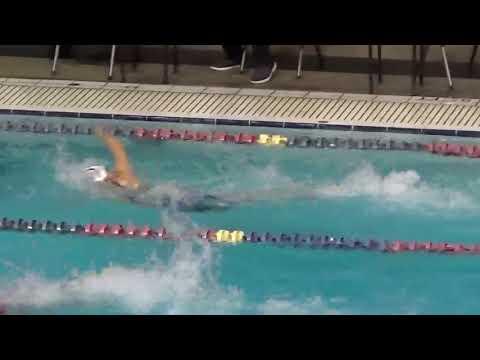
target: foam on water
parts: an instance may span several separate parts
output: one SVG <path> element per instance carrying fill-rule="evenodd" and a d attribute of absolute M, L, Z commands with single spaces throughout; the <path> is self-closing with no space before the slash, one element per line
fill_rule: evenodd
<path fill-rule="evenodd" d="M 301 315 L 312 314 L 335 315 L 341 314 L 341 312 L 331 307 L 319 296 L 315 296 L 304 301 L 297 301 L 271 298 L 266 300 L 264 303 L 258 306 L 258 311 L 260 314 L 271 315 Z"/>
<path fill-rule="evenodd" d="M 1 292 L 3 303 L 11 313 L 27 313 L 33 310 L 44 310 L 60 306 L 119 306 L 122 312 L 137 314 L 157 313 L 174 314 L 240 314 L 245 313 L 270 315 L 281 314 L 291 315 L 296 314 L 320 314 L 333 315 L 342 313 L 325 304 L 321 297 L 315 297 L 304 301 L 277 299 L 272 298 L 257 304 L 247 302 L 242 291 L 234 287 L 224 289 L 214 285 L 208 286 L 208 282 L 198 274 L 194 265 L 190 262 L 184 262 L 167 269 L 155 268 L 127 268 L 120 266 L 112 266 L 101 271 L 82 274 L 67 280 L 59 281 L 49 280 L 33 274 L 18 280 L 5 291 Z"/>
<path fill-rule="evenodd" d="M 430 184 L 422 180 L 421 176 L 414 170 L 392 171 L 385 175 L 379 174 L 371 164 L 366 163 L 350 174 L 340 182 L 332 184 L 326 184 L 318 187 L 316 191 L 319 196 L 334 197 L 348 197 L 365 196 L 377 201 L 381 204 L 390 203 L 394 203 L 408 208 L 421 207 L 429 207 L 435 209 L 470 209 L 478 207 L 469 194 L 437 185 Z"/>
<path fill-rule="evenodd" d="M 216 280 L 208 260 L 210 255 L 202 254 L 194 255 L 184 248 L 177 250 L 169 263 L 160 263 L 156 260 L 138 267 L 128 267 L 117 265 L 112 265 L 98 271 L 92 271 L 79 274 L 74 273 L 66 280 L 53 280 L 31 273 L 7 285 L 0 293 L 3 304 L 14 313 L 28 313 L 32 311 L 72 305 L 86 307 L 93 306 L 118 306 L 122 312 L 138 314 L 155 313 L 178 314 L 239 314 L 243 313 L 264 314 L 341 314 L 329 305 L 319 296 L 302 300 L 268 298 L 265 302 L 254 303 L 247 300 L 242 290 L 233 286 L 220 286 Z"/>

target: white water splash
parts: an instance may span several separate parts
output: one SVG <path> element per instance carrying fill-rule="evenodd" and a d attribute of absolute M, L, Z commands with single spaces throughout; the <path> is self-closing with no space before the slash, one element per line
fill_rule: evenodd
<path fill-rule="evenodd" d="M 276 299 L 268 299 L 265 303 L 258 305 L 258 313 L 266 315 L 304 315 L 311 314 L 334 315 L 339 315 L 341 312 L 330 307 L 326 303 L 321 297 L 318 296 L 311 298 L 304 301 L 296 301 Z"/>
<path fill-rule="evenodd" d="M 378 173 L 371 164 L 364 164 L 344 179 L 344 180 L 334 184 L 328 184 L 317 187 L 315 191 L 318 196 L 323 197 L 347 197 L 366 196 L 383 203 L 387 202 L 401 205 L 408 208 L 422 206 L 431 207 L 437 209 L 468 209 L 475 208 L 476 205 L 472 198 L 463 192 L 436 185 L 432 185 L 423 180 L 417 172 L 413 170 L 399 171 L 393 171 L 384 176 Z"/>
<path fill-rule="evenodd" d="M 271 315 L 280 314 L 292 315 L 313 314 L 340 314 L 341 312 L 331 307 L 319 296 L 303 300 L 280 299 L 270 298 L 258 304 L 248 303 L 242 290 L 235 287 L 221 287 L 201 269 L 205 265 L 201 258 L 184 257 L 175 259 L 172 264 L 137 267 L 110 266 L 98 272 L 87 272 L 62 281 L 49 280 L 34 274 L 30 274 L 18 280 L 5 291 L 0 292 L 1 301 L 8 309 L 13 308 L 18 312 L 27 309 L 45 310 L 66 305 L 73 305 L 77 307 L 99 306 L 120 306 L 121 312 L 137 314 L 157 313 L 172 314 L 236 314 L 247 313 Z"/>

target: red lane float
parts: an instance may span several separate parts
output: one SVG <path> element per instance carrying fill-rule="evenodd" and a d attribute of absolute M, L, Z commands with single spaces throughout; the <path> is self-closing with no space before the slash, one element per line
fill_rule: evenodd
<path fill-rule="evenodd" d="M 92 224 L 86 224 L 84 227 L 84 233 L 89 235 L 93 235 L 95 234 L 94 229 L 94 225 Z"/>
<path fill-rule="evenodd" d="M 245 134 L 241 133 L 233 136 L 233 140 L 235 143 L 242 144 L 252 144 L 256 143 L 257 139 L 257 136 L 255 135 Z"/>
<path fill-rule="evenodd" d="M 229 135 L 227 133 L 221 132 L 213 132 L 211 135 L 211 141 L 216 142 L 225 142 L 229 139 Z"/>
<path fill-rule="evenodd" d="M 142 128 L 136 128 L 134 131 L 134 135 L 137 137 L 142 138 L 148 135 L 148 131 L 146 129 Z"/>
<path fill-rule="evenodd" d="M 164 140 L 168 140 L 174 137 L 174 134 L 172 130 L 168 129 L 156 129 L 151 131 L 151 137 L 154 139 Z"/>
<path fill-rule="evenodd" d="M 186 141 L 194 140 L 195 138 L 195 133 L 191 131 L 186 130 L 182 133 L 181 134 L 180 139 Z"/>
<path fill-rule="evenodd" d="M 125 227 L 123 225 L 117 224 L 112 225 L 106 224 L 87 224 L 84 226 L 82 226 L 80 231 L 77 231 L 77 233 L 82 233 L 88 235 L 118 236 L 135 237 L 158 237 L 164 239 L 168 238 L 167 230 L 163 226 L 157 230 L 152 229 L 149 226 L 137 227 L 133 225 L 129 225 Z"/>
<path fill-rule="evenodd" d="M 95 226 L 94 227 L 95 233 L 101 235 L 105 235 L 110 233 L 109 230 L 109 225 L 105 224 L 99 224 Z"/>
<path fill-rule="evenodd" d="M 471 157 L 475 157 L 477 147 L 472 145 L 464 145 L 464 156 Z"/>
<path fill-rule="evenodd" d="M 394 241 L 390 247 L 387 248 L 393 252 L 395 252 L 408 251 L 410 248 L 408 243 L 402 241 L 396 240 L 398 241 Z"/>
<path fill-rule="evenodd" d="M 149 228 L 151 227 L 145 226 L 138 231 L 140 232 L 138 232 L 141 237 L 148 237 L 153 235 L 153 233 L 152 229 Z"/>
<path fill-rule="evenodd" d="M 462 145 L 456 144 L 447 144 L 447 150 L 446 155 L 461 156 L 464 154 L 464 150 Z"/>
<path fill-rule="evenodd" d="M 447 243 L 437 243 L 429 242 L 423 243 L 411 242 L 395 241 L 386 247 L 386 251 L 394 253 L 401 252 L 420 252 L 453 253 L 480 253 L 480 244 L 478 245 L 451 244 Z"/>
<path fill-rule="evenodd" d="M 195 136 L 194 140 L 197 141 L 208 141 L 210 136 L 210 133 L 206 132 L 194 132 Z"/>
<path fill-rule="evenodd" d="M 480 146 L 476 145 L 451 144 L 447 143 L 434 143 L 432 144 L 426 144 L 424 147 L 425 151 L 427 151 L 431 153 L 436 154 L 447 156 L 458 156 L 474 158 L 480 158 Z"/>
<path fill-rule="evenodd" d="M 124 234 L 124 229 L 122 225 L 116 224 L 117 225 L 112 225 L 110 229 L 110 233 L 113 235 L 120 235 Z"/>
<path fill-rule="evenodd" d="M 136 227 L 132 225 L 128 225 L 125 229 L 125 233 L 129 236 L 136 236 L 138 233 L 138 231 Z"/>

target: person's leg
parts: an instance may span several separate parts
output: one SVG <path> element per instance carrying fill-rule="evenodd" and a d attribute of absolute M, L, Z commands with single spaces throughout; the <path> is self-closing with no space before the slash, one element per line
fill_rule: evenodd
<path fill-rule="evenodd" d="M 226 59 L 210 67 L 211 69 L 219 71 L 223 71 L 232 69 L 240 67 L 243 49 L 242 45 L 222 45 L 224 51 L 226 56 Z"/>
<path fill-rule="evenodd" d="M 253 63 L 255 67 L 264 66 L 271 66 L 273 63 L 273 59 L 270 50 L 270 46 L 268 45 L 253 45 L 252 48 L 253 48 L 252 55 L 253 59 Z"/>
<path fill-rule="evenodd" d="M 250 82 L 256 84 L 260 84 L 268 82 L 272 77 L 275 71 L 276 71 L 277 65 L 272 56 L 270 52 L 270 45 L 253 45 L 253 58 L 254 68 L 252 72 Z"/>
<path fill-rule="evenodd" d="M 242 45 L 222 45 L 224 51 L 228 59 L 236 62 L 240 62 L 241 60 L 243 49 Z"/>
<path fill-rule="evenodd" d="M 59 57 L 63 59 L 72 58 L 72 45 L 62 45 L 60 46 Z"/>

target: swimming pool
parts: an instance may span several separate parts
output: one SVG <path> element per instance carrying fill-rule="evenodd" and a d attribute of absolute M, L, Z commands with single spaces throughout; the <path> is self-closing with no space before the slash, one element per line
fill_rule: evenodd
<path fill-rule="evenodd" d="M 259 201 L 243 204 L 221 212 L 182 213 L 118 202 L 92 189 L 79 174 L 85 166 L 95 163 L 111 163 L 110 155 L 99 140 L 92 136 L 42 135 L 0 132 L 0 163 L 2 214 L 11 218 L 67 220 L 71 223 L 129 223 L 163 226 L 178 232 L 194 227 L 255 230 L 259 232 L 316 233 L 391 240 L 404 239 L 475 243 L 480 226 L 477 215 L 480 205 L 480 170 L 476 159 L 434 156 L 424 152 L 293 149 L 215 143 L 175 142 L 123 139 L 138 174 L 153 184 L 174 188 L 184 186 L 207 192 L 220 190 L 233 193 L 257 193 Z M 480 295 L 478 257 L 405 253 L 393 255 L 363 251 L 312 250 L 249 244 L 230 246 L 211 245 L 195 239 L 173 242 L 153 240 L 10 232 L 2 231 L 0 235 L 0 297 L 10 313 L 29 314 L 223 314 L 370 314 L 477 313 L 480 307 L 475 299 Z M 340 131 L 275 129 L 275 133 L 419 140 L 441 139 L 434 136 L 367 134 Z M 215 127 L 203 125 L 160 124 L 122 122 L 131 126 L 183 128 L 209 131 Z M 2 116 L 0 120 L 33 121 L 40 118 Z M 79 123 L 112 124 L 109 120 L 83 120 Z M 223 127 L 231 132 L 245 132 L 245 127 Z M 76 122 L 80 119 L 49 119 L 48 121 Z M 258 133 L 273 131 L 255 128 L 248 131 Z M 461 142 L 478 143 L 476 139 L 462 138 Z"/>

